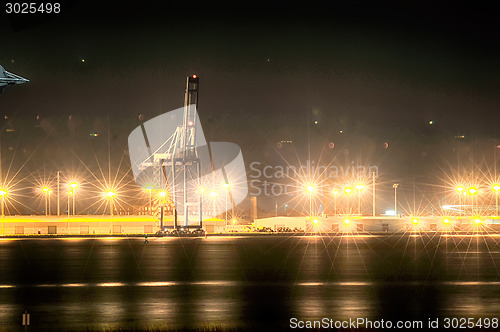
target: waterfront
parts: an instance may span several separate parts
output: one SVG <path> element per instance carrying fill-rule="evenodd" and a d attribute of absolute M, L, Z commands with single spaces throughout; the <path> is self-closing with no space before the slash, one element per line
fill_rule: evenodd
<path fill-rule="evenodd" d="M 430 233 L 417 235 L 398 234 L 378 236 L 287 236 L 180 238 L 151 238 L 148 245 L 140 238 L 2 239 L 0 243 L 0 325 L 3 330 L 21 329 L 21 314 L 26 310 L 31 313 L 31 330 L 61 330 L 148 329 L 221 328 L 225 329 L 288 328 L 291 317 L 307 320 L 326 317 L 336 319 L 363 317 L 374 319 L 426 319 L 436 317 L 461 317 L 492 318 L 500 315 L 500 251 L 500 236 L 460 235 L 455 236 Z"/>

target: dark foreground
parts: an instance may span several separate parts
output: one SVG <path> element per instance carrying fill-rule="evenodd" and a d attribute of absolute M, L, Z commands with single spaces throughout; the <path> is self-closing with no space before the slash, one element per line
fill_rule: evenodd
<path fill-rule="evenodd" d="M 0 330 L 22 330 L 21 316 L 25 309 L 31 314 L 31 330 L 172 330 L 223 330 L 288 329 L 292 318 L 305 321 L 325 318 L 337 320 L 363 318 L 374 320 L 421 320 L 426 325 L 429 319 L 461 317 L 477 319 L 500 318 L 500 236 L 442 236 L 437 234 L 417 236 L 397 234 L 381 236 L 334 237 L 271 236 L 267 237 L 151 238 L 146 245 L 143 239 L 122 238 L 56 239 L 0 239 Z"/>

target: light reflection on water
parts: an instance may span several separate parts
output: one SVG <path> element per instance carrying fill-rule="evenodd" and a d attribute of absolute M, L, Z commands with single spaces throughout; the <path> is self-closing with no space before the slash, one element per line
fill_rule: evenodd
<path fill-rule="evenodd" d="M 374 319 L 449 317 L 498 315 L 500 311 L 500 301 L 495 294 L 500 294 L 500 246 L 495 237 L 462 237 L 390 235 L 370 237 L 290 237 L 278 236 L 218 238 L 151 239 L 147 246 L 142 239 L 67 241 L 26 239 L 0 242 L 0 317 L 4 328 L 18 326 L 21 314 L 27 309 L 37 327 L 44 329 L 163 328 L 241 328 L 250 329 L 273 326 L 285 329 L 291 316 L 305 319 L 363 317 Z"/>

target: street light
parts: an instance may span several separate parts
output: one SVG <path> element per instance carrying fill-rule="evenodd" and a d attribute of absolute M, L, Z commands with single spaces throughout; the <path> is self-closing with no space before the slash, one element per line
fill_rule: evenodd
<path fill-rule="evenodd" d="M 70 191 L 69 190 L 67 198 L 68 212 L 68 219 L 70 216 L 70 207 L 71 209 L 70 202 L 70 197 L 74 194 L 72 193 L 74 192 Z"/>
<path fill-rule="evenodd" d="M 231 186 L 227 183 L 224 183 L 223 186 L 225 189 L 225 221 L 226 226 L 227 226 L 228 216 L 227 200 L 228 190 L 230 187 Z"/>
<path fill-rule="evenodd" d="M 203 208 L 202 210 L 203 205 L 203 201 L 204 197 L 203 197 L 205 192 L 205 188 L 204 187 L 200 187 L 199 190 L 201 196 L 200 197 L 200 205 L 199 209 L 200 213 L 200 220 L 203 220 Z"/>
<path fill-rule="evenodd" d="M 49 190 L 48 193 L 48 212 L 50 216 L 51 214 L 51 192 L 53 191 Z"/>
<path fill-rule="evenodd" d="M 459 207 L 460 213 L 459 211 L 460 218 L 462 214 L 462 203 L 461 199 L 462 195 L 462 191 L 465 189 L 461 186 L 457 186 L 456 189 L 459 193 Z"/>
<path fill-rule="evenodd" d="M 115 192 L 111 191 L 113 190 L 109 190 L 106 192 L 106 196 L 110 199 L 110 214 L 112 218 L 113 216 L 114 211 L 113 206 L 113 199 L 115 195 Z"/>
<path fill-rule="evenodd" d="M 493 188 L 496 192 L 496 215 L 498 218 L 499 214 L 499 205 L 498 203 L 499 199 L 499 195 L 500 185 L 496 184 L 492 186 L 494 187 Z"/>
<path fill-rule="evenodd" d="M 210 194 L 213 199 L 212 201 L 213 205 L 212 203 L 213 212 L 213 216 L 215 219 L 216 211 L 215 204 L 215 200 L 217 193 L 213 191 L 212 190 Z"/>
<path fill-rule="evenodd" d="M 347 214 L 350 214 L 350 210 L 349 197 L 351 192 L 352 192 L 351 188 L 348 187 L 344 189 L 345 194 L 346 192 L 347 198 Z"/>
<path fill-rule="evenodd" d="M 363 185 L 359 184 L 356 187 L 356 188 L 358 191 L 358 209 L 360 216 L 361 214 L 361 207 L 360 203 L 361 201 L 360 197 L 361 193 L 360 195 L 362 188 L 363 190 Z"/>
<path fill-rule="evenodd" d="M 474 187 L 470 187 L 468 190 L 469 193 L 472 197 L 472 214 L 474 214 L 474 195 L 477 194 L 477 189 Z M 477 206 L 477 201 L 476 204 Z M 477 207 L 476 208 L 477 210 Z"/>
<path fill-rule="evenodd" d="M 68 210 L 68 217 L 67 226 L 68 234 L 70 234 L 70 196 L 73 196 L 73 191 L 69 191 L 68 194 L 67 198 Z"/>
<path fill-rule="evenodd" d="M 45 207 L 46 217 L 48 214 L 48 194 L 50 191 L 51 190 L 47 187 L 43 187 L 42 190 L 45 194 Z"/>
<path fill-rule="evenodd" d="M 339 191 L 335 190 L 331 193 L 334 195 L 334 215 L 337 216 L 337 196 L 338 192 Z"/>
<path fill-rule="evenodd" d="M 395 214 L 396 218 L 398 216 L 397 207 L 398 206 L 397 201 L 397 189 L 399 185 L 400 184 L 396 183 L 394 184 L 393 185 L 394 191 L 395 207 Z"/>
<path fill-rule="evenodd" d="M 70 186 L 73 190 L 72 189 L 73 210 L 73 215 L 75 215 L 75 204 L 76 188 L 78 187 L 78 183 L 74 182 L 72 182 L 71 181 Z"/>
<path fill-rule="evenodd" d="M 1 206 L 2 213 L 2 235 L 4 235 L 4 207 L 5 197 L 8 193 L 6 189 L 1 189 L 0 192 L 0 194 L 2 198 L 2 203 L 1 201 L 2 207 Z"/>
<path fill-rule="evenodd" d="M 147 186 L 146 188 L 149 192 L 149 212 L 152 216 L 152 191 L 153 187 L 151 186 Z"/>
<path fill-rule="evenodd" d="M 0 195 L 2 198 L 1 206 L 2 218 L 4 217 L 4 211 L 5 201 L 5 197 L 8 193 L 6 189 L 0 189 Z"/>
<path fill-rule="evenodd" d="M 307 189 L 309 193 L 309 201 L 310 205 L 309 214 L 311 217 L 313 212 L 312 209 L 313 211 L 312 204 L 312 192 L 313 192 L 315 188 L 311 185 L 310 184 L 307 188 Z"/>

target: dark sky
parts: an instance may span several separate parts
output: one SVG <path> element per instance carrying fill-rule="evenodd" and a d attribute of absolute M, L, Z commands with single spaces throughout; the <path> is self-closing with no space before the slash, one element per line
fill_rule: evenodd
<path fill-rule="evenodd" d="M 209 139 L 233 141 L 241 145 L 248 159 L 268 157 L 274 153 L 275 142 L 292 138 L 299 148 L 306 145 L 308 123 L 312 130 L 310 135 L 319 148 L 331 141 L 340 147 L 351 150 L 352 159 L 391 165 L 386 173 L 394 172 L 396 178 L 407 175 L 408 163 L 419 163 L 421 158 L 430 158 L 439 164 L 442 155 L 456 155 L 453 137 L 465 134 L 468 148 L 478 140 L 490 140 L 485 150 L 491 149 L 498 135 L 499 119 L 500 56 L 498 10 L 486 3 L 444 5 L 428 1 L 385 2 L 313 1 L 295 3 L 259 1 L 234 2 L 232 6 L 222 2 L 140 1 L 63 1 L 62 15 L 10 15 L 0 14 L 0 63 L 8 70 L 31 80 L 29 84 L 7 88 L 0 98 L 0 114 L 10 118 L 3 120 L 3 129 L 14 125 L 25 129 L 12 142 L 23 141 L 29 151 L 44 138 L 59 148 L 58 153 L 45 158 L 51 161 L 65 158 L 65 149 L 82 150 L 93 144 L 107 147 L 107 128 L 118 159 L 126 148 L 126 137 L 139 124 L 138 115 L 143 114 L 146 119 L 182 106 L 185 77 L 192 74 L 200 75 L 200 117 Z M 393 155 L 380 155 L 379 147 L 388 141 L 392 150 Z M 377 148 L 366 153 L 366 139 Z M 87 135 L 99 131 L 100 137 L 92 141 Z M 397 160 L 396 166 L 386 160 Z M 482 152 L 482 145 L 474 149 Z"/>
<path fill-rule="evenodd" d="M 2 100 L 5 107 L 30 108 L 36 105 L 42 113 L 88 112 L 93 109 L 100 113 L 107 102 L 113 104 L 105 111 L 122 114 L 159 112 L 159 106 L 169 109 L 182 103 L 182 82 L 186 75 L 196 73 L 203 78 L 203 101 L 206 111 L 217 112 L 243 105 L 253 112 L 266 112 L 278 102 L 292 113 L 318 107 L 323 112 L 364 116 L 368 115 L 381 124 L 389 121 L 405 125 L 434 118 L 462 131 L 472 123 L 492 125 L 491 116 L 498 100 L 498 27 L 495 21 L 495 11 L 487 7 L 453 7 L 419 3 L 400 5 L 335 4 L 325 1 L 314 1 L 292 6 L 286 3 L 248 2 L 246 6 L 228 7 L 219 3 L 199 5 L 180 2 L 128 1 L 112 2 L 82 1 L 69 8 L 63 4 L 63 14 L 43 17 L 12 16 L 2 19 L 0 61 L 10 70 L 29 77 L 32 81 L 30 85 L 11 92 L 12 100 Z M 24 96 L 24 106 L 16 95 L 22 92 Z M 90 99 L 93 104 L 84 104 L 79 101 Z"/>

